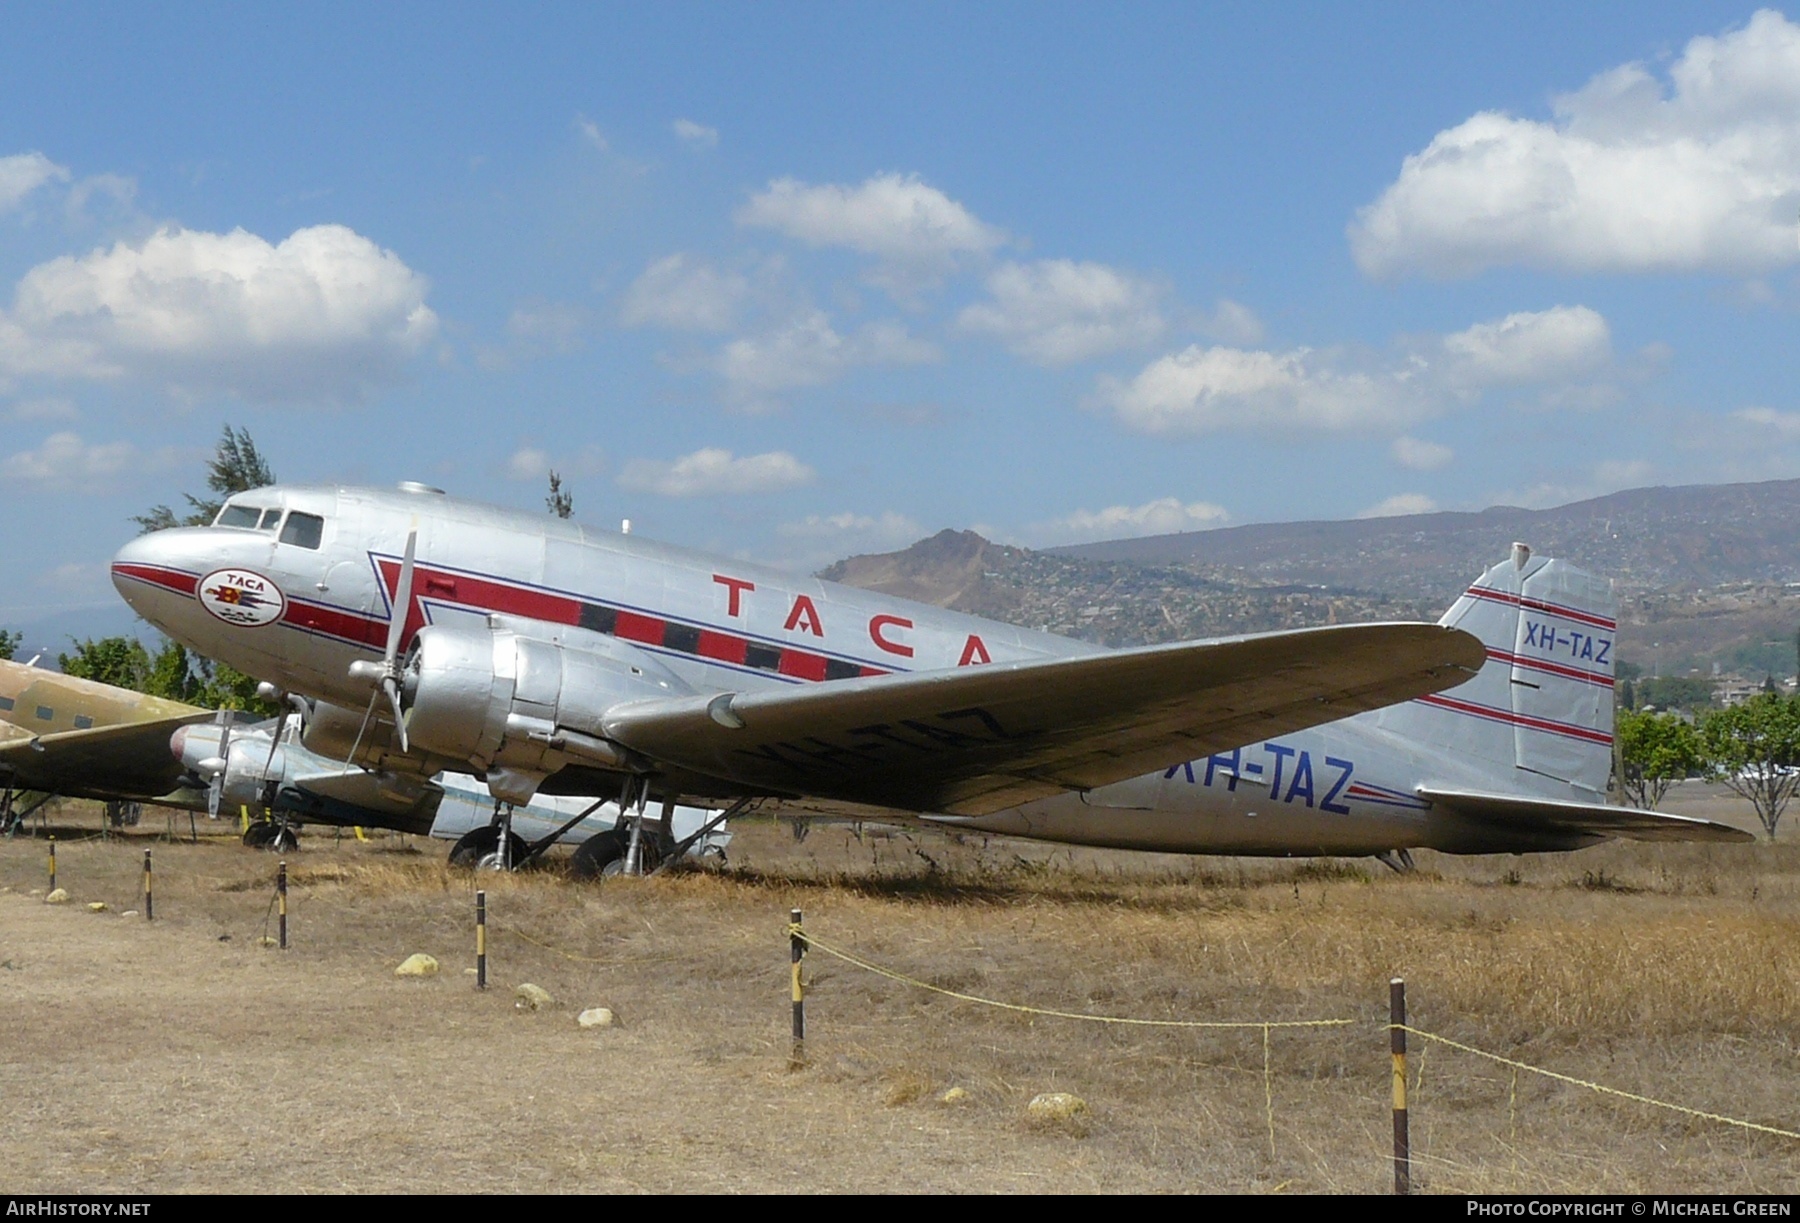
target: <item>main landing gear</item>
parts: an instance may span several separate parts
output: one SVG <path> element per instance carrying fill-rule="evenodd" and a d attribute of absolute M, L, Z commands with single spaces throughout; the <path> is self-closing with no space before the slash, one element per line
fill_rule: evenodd
<path fill-rule="evenodd" d="M 1414 861 L 1408 849 L 1399 849 L 1383 851 L 1374 855 L 1376 859 L 1397 873 L 1406 874 L 1414 872 L 1416 868 Z"/>
<path fill-rule="evenodd" d="M 282 853 L 292 852 L 298 849 L 298 839 L 297 828 L 284 818 L 274 819 L 261 819 L 251 822 L 242 835 L 242 843 L 247 847 Z"/>

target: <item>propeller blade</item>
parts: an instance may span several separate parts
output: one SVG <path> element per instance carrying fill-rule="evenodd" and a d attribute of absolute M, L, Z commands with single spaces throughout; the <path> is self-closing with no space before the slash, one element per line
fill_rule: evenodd
<path fill-rule="evenodd" d="M 399 648 L 410 616 L 417 532 L 416 527 L 408 533 L 398 581 L 383 660 L 386 672 L 390 677 L 397 674 Z"/>
<path fill-rule="evenodd" d="M 219 747 L 219 756 L 227 762 L 226 767 L 219 770 L 209 779 L 208 790 L 207 811 L 210 819 L 217 819 L 222 797 L 222 792 L 229 766 L 229 754 L 231 730 L 231 723 L 227 721 L 222 723 Z"/>
<path fill-rule="evenodd" d="M 278 718 L 273 732 L 270 749 L 262 769 L 261 779 L 264 784 L 270 780 L 270 770 L 274 756 L 279 749 L 287 721 L 288 711 L 284 710 Z"/>
<path fill-rule="evenodd" d="M 389 700 L 393 713 L 402 753 L 407 753 L 409 749 L 408 737 L 398 680 L 391 675 L 383 678 L 382 687 Z"/>

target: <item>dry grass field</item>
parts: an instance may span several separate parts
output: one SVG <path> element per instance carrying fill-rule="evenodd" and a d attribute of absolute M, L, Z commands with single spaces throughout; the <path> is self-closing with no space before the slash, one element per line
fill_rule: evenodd
<path fill-rule="evenodd" d="M 310 836 L 292 860 L 292 949 L 271 949 L 274 859 L 221 838 L 165 843 L 158 813 L 130 837 L 100 841 L 93 807 L 70 803 L 54 817 L 70 905 L 45 906 L 43 841 L 0 840 L 0 1107 L 8 1140 L 0 1191 L 1171 1191 L 1382 1192 L 1390 1185 L 1386 981 L 1404 974 L 1418 1027 L 1574 1076 L 1786 1129 L 1800 1126 L 1800 838 L 1742 848 L 1607 846 L 1568 855 L 1458 859 L 1422 853 L 1419 872 L 1402 878 L 1371 862 L 1184 859 L 816 827 L 803 843 L 767 822 L 739 826 L 728 871 L 578 885 L 549 870 L 480 880 L 491 896 L 493 990 L 472 984 L 472 874 L 446 870 L 439 842 Z M 1429 1045 L 1413 1057 L 1415 1180 L 1425 1191 L 1800 1192 L 1800 1144 L 1601 1096 Z M 940 987 L 1048 1008 L 1143 1018 L 1241 1020 L 1354 1019 L 1350 1027 L 1272 1031 L 1265 1078 L 1263 1032 L 1110 1026 L 989 1009 L 886 979 L 813 953 L 806 1065 L 789 1067 L 786 912 L 797 905 L 817 936 Z M 1052 1089 L 1080 1094 L 1092 1113 L 1075 1129 L 1034 1129 L 1024 1106 Z M 144 847 L 156 849 L 155 923 L 134 916 Z M 1681 790 L 1671 809 L 1748 818 L 1732 799 Z M 442 961 L 436 978 L 397 980 L 392 969 L 413 951 Z M 515 1009 L 513 987 L 529 980 L 556 1000 L 537 1013 Z M 583 1031 L 575 1014 L 604 1004 L 620 1026 Z"/>

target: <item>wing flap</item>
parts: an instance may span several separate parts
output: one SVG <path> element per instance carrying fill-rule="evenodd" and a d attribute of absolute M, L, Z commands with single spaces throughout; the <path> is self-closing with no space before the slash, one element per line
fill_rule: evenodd
<path fill-rule="evenodd" d="M 1610 837 L 1657 842 L 1692 841 L 1723 843 L 1744 843 L 1756 840 L 1751 833 L 1712 821 L 1633 808 L 1421 787 L 1415 792 L 1422 798 L 1460 817 L 1503 830 L 1529 835 Z"/>
<path fill-rule="evenodd" d="M 1458 630 L 1420 623 L 1341 626 L 1090 654 L 1079 657 L 850 680 L 773 692 L 689 696 L 628 704 L 608 713 L 601 728 L 609 738 L 665 764 L 706 774 L 770 794 L 815 796 L 922 812 L 979 815 L 1071 789 L 1092 788 L 1270 736 L 1284 734 L 1453 686 L 1481 667 L 1485 654 L 1479 640 Z"/>

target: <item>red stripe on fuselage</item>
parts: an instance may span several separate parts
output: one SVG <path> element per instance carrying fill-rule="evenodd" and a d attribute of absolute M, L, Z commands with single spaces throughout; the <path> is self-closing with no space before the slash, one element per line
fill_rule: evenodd
<path fill-rule="evenodd" d="M 612 635 L 637 644 L 668 650 L 667 631 L 672 625 L 698 629 L 698 646 L 693 650 L 673 649 L 678 655 L 745 667 L 751 640 L 729 632 L 584 600 L 576 596 L 527 587 L 460 571 L 451 572 L 415 563 L 412 599 L 400 645 L 402 653 L 425 622 L 424 599 L 555 624 L 581 625 L 584 606 L 613 613 Z M 788 644 L 756 642 L 781 651 L 776 673 L 786 677 L 817 682 L 826 680 L 830 657 Z M 372 556 L 391 609 L 398 592 L 400 562 L 392 558 Z M 372 636 L 362 638 L 353 631 L 318 629 L 380 646 L 385 643 L 388 622 L 377 619 L 363 622 L 373 625 Z M 861 677 L 891 674 L 891 668 L 872 666 L 856 660 L 845 660 Z M 343 613 L 348 621 L 356 619 L 352 613 Z"/>
<path fill-rule="evenodd" d="M 1538 600 L 1531 599 L 1492 588 L 1471 586 L 1465 592 L 1468 597 L 1501 603 L 1559 617 L 1580 624 L 1612 630 L 1617 629 L 1615 620 L 1595 614 Z"/>
<path fill-rule="evenodd" d="M 1511 665 L 1518 666 L 1610 688 L 1614 686 L 1614 680 L 1611 676 L 1545 660 L 1526 655 L 1520 655 L 1490 647 L 1487 652 L 1489 658 Z"/>
<path fill-rule="evenodd" d="M 1597 729 L 1523 714 L 1437 695 L 1414 698 L 1421 703 L 1458 713 L 1585 741 L 1610 746 L 1613 740 L 1611 735 Z"/>
<path fill-rule="evenodd" d="M 115 563 L 110 569 L 115 576 L 123 576 L 190 596 L 196 592 L 198 575 L 180 570 L 137 563 Z"/>

